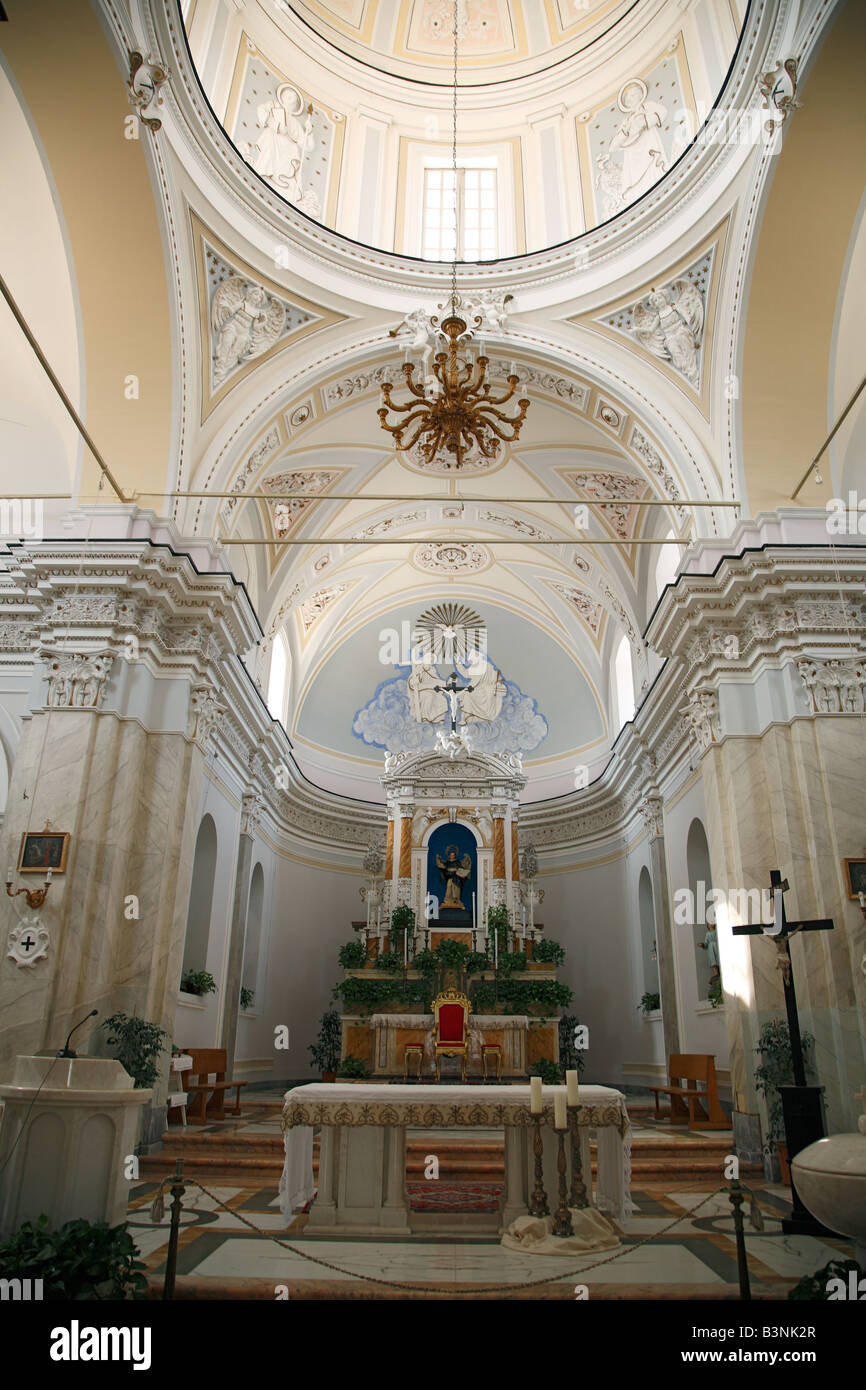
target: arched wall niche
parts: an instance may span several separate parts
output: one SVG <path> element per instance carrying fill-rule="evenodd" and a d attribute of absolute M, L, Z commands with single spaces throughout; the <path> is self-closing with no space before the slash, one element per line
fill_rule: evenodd
<path fill-rule="evenodd" d="M 643 970 L 644 993 L 660 993 L 659 976 L 656 947 L 656 930 L 651 877 L 648 867 L 644 866 L 641 870 L 638 882 L 638 899 L 641 942 L 641 955 Z"/>
<path fill-rule="evenodd" d="M 205 814 L 200 824 L 195 847 L 183 958 L 182 977 L 190 970 L 198 971 L 206 969 L 209 943 L 218 847 L 217 834 L 214 821 L 210 814 Z"/>
<path fill-rule="evenodd" d="M 702 903 L 706 903 L 712 889 L 712 877 L 708 841 L 703 823 L 696 817 L 690 824 L 687 837 L 686 854 L 689 886 L 696 909 Z M 695 921 L 692 926 L 698 999 L 703 1001 L 708 997 L 710 970 L 706 952 L 702 947 L 707 931 L 707 923 Z"/>

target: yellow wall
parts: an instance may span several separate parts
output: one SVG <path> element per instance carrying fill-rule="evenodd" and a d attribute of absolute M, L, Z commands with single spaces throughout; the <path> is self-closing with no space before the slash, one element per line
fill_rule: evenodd
<path fill-rule="evenodd" d="M 866 141 L 866 104 L 863 100 L 863 74 L 866 69 L 866 7 L 861 0 L 847 0 L 799 95 L 803 107 L 791 115 L 764 215 L 749 297 L 742 385 L 742 429 L 747 491 L 751 513 L 785 504 L 828 433 L 828 376 L 837 293 L 853 224 L 863 194 Z M 824 467 L 824 488 L 808 483 L 798 499 L 801 504 L 822 505 L 831 492 L 828 466 Z"/>
<path fill-rule="evenodd" d="M 131 114 L 124 78 L 92 9 L 86 0 L 5 0 L 9 21 L 0 34 L 4 55 L 35 124 L 57 188 L 71 246 L 83 324 L 86 385 L 85 423 L 110 467 L 124 487 L 164 488 L 168 460 L 172 387 L 169 307 L 165 265 L 153 192 L 145 161 L 144 144 L 154 137 L 142 127 L 139 141 L 124 139 L 124 119 Z M 94 493 L 99 471 L 86 454 L 81 496 Z M 138 375 L 141 396 L 136 402 L 124 398 L 124 376 Z M 107 484 L 100 499 L 115 500 Z"/>

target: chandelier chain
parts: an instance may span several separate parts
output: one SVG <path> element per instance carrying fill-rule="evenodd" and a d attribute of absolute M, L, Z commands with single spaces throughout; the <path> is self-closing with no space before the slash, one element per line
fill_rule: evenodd
<path fill-rule="evenodd" d="M 457 312 L 457 266 L 459 235 L 459 212 L 457 162 L 457 111 L 458 89 L 458 20 L 459 0 L 454 0 L 453 27 L 452 111 L 452 171 L 454 206 L 454 246 L 451 275 L 451 300 L 452 314 Z"/>

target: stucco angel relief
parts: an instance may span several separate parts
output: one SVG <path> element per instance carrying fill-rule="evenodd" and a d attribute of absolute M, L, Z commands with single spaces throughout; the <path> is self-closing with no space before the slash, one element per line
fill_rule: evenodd
<path fill-rule="evenodd" d="M 698 288 L 688 279 L 678 279 L 658 291 L 654 290 L 636 305 L 632 312 L 633 331 L 639 342 L 649 351 L 660 359 L 671 363 L 693 386 L 697 386 L 700 368 L 699 351 L 704 319 L 703 302 Z"/>
<path fill-rule="evenodd" d="M 242 363 L 261 355 L 277 341 L 285 326 L 286 316 L 285 306 L 260 286 L 239 276 L 231 275 L 216 287 L 211 304 L 211 326 L 214 343 L 213 366 L 214 385 L 219 386 Z"/>

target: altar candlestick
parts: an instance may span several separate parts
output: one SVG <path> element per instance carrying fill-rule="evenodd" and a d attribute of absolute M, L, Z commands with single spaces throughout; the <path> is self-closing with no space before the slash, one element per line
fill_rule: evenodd
<path fill-rule="evenodd" d="M 542 1113 L 543 1108 L 542 1079 L 537 1076 L 532 1076 L 530 1080 L 531 1097 L 530 1098 L 530 1113 L 534 1115 L 538 1115 Z"/>
<path fill-rule="evenodd" d="M 577 1070 L 566 1070 L 566 1080 L 567 1102 L 569 1106 L 577 1106 L 579 1103 L 579 1097 L 578 1074 Z"/>
<path fill-rule="evenodd" d="M 566 1092 L 561 1088 L 557 1088 L 554 1093 L 554 1127 L 558 1130 L 565 1130 L 567 1125 L 566 1108 Z"/>

